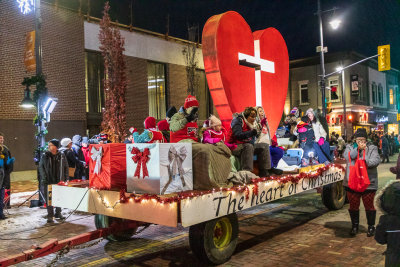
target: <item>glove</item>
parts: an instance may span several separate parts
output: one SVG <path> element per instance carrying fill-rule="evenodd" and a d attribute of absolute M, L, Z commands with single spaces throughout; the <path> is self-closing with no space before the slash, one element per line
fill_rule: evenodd
<path fill-rule="evenodd" d="M 260 122 L 262 126 L 265 126 L 266 124 L 267 119 L 265 118 L 260 121 L 262 122 Z"/>
<path fill-rule="evenodd" d="M 190 122 L 194 120 L 195 120 L 197 111 L 198 111 L 198 107 L 194 107 L 190 113 L 191 114 L 186 115 L 185 118 L 186 118 L 188 122 Z"/>
<path fill-rule="evenodd" d="M 325 138 L 321 137 L 318 142 L 318 145 L 321 146 L 323 145 L 325 140 L 323 139 Z"/>
<path fill-rule="evenodd" d="M 257 136 L 258 132 L 257 129 L 252 129 L 251 132 L 251 136 Z"/>
<path fill-rule="evenodd" d="M 14 163 L 15 159 L 13 156 L 12 158 L 10 158 L 8 159 L 6 164 L 9 165 Z"/>

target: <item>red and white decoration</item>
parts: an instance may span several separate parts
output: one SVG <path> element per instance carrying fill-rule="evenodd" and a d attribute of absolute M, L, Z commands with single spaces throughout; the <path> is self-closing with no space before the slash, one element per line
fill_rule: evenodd
<path fill-rule="evenodd" d="M 126 160 L 127 192 L 162 194 L 185 191 L 193 189 L 192 158 L 192 148 L 190 143 L 174 143 L 164 144 L 130 144 L 126 145 Z"/>

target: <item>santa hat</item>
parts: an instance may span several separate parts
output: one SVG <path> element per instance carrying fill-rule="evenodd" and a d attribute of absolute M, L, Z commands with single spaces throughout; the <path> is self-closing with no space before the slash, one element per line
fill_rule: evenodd
<path fill-rule="evenodd" d="M 209 123 L 210 127 L 218 126 L 222 125 L 221 121 L 215 116 L 213 115 L 211 115 L 209 119 Z"/>
<path fill-rule="evenodd" d="M 129 133 L 132 134 L 135 132 L 137 132 L 137 129 L 134 127 L 130 127 L 129 129 Z"/>
<path fill-rule="evenodd" d="M 159 121 L 157 124 L 158 130 L 161 131 L 168 131 L 170 130 L 169 127 L 168 121 L 166 119 Z"/>
<path fill-rule="evenodd" d="M 184 108 L 186 109 L 192 107 L 198 107 L 199 105 L 199 104 L 195 96 L 190 95 L 185 99 Z"/>
<path fill-rule="evenodd" d="M 144 122 L 144 125 L 145 129 L 156 128 L 156 119 L 153 117 L 150 116 L 146 118 Z"/>

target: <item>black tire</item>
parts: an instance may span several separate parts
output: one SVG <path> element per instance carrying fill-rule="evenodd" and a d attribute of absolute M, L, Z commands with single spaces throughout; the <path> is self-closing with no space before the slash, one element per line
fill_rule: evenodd
<path fill-rule="evenodd" d="M 343 181 L 338 182 L 323 186 L 322 194 L 321 195 L 323 204 L 330 210 L 338 210 L 342 208 L 344 206 L 346 198 L 346 194 L 343 185 Z"/>
<path fill-rule="evenodd" d="M 110 227 L 113 224 L 123 224 L 130 220 L 123 219 L 99 214 L 95 214 L 95 223 L 96 229 L 106 228 Z M 137 227 L 127 229 L 122 232 L 118 232 L 107 236 L 108 237 L 104 237 L 110 241 L 125 241 L 131 239 L 131 238 L 135 233 L 137 229 Z"/>
<path fill-rule="evenodd" d="M 235 250 L 238 240 L 238 219 L 236 213 L 195 225 L 189 227 L 189 241 L 191 249 L 198 259 L 207 264 L 222 264 L 229 260 Z"/>

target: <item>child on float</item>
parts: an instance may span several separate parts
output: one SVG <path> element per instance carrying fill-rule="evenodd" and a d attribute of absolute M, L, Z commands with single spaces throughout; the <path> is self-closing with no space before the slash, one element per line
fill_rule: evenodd
<path fill-rule="evenodd" d="M 301 161 L 301 165 L 304 167 L 309 165 L 313 165 L 318 164 L 317 155 L 314 145 L 315 135 L 312 127 L 309 122 L 309 118 L 307 116 L 303 116 L 300 121 L 297 125 L 297 131 L 299 143 L 300 148 L 303 149 L 303 156 Z"/>
<path fill-rule="evenodd" d="M 143 133 L 139 134 L 138 132 L 134 132 L 133 135 L 134 143 L 165 143 L 167 142 L 164 136 L 163 137 L 163 133 L 156 128 L 156 119 L 150 116 L 145 119 L 144 124 L 145 129 Z"/>
<path fill-rule="evenodd" d="M 327 138 L 327 134 L 324 128 L 319 120 L 316 116 L 315 111 L 311 108 L 309 108 L 306 112 L 306 114 L 309 120 L 309 123 L 313 130 L 315 138 L 314 141 L 313 145 L 318 157 L 320 163 L 322 163 L 329 164 L 332 160 L 330 154 L 330 148 L 329 144 L 326 140 Z"/>
<path fill-rule="evenodd" d="M 202 142 L 204 143 L 215 144 L 221 142 L 223 142 L 229 149 L 233 150 L 237 147 L 236 146 L 235 144 L 231 144 L 227 142 L 228 138 L 227 134 L 228 134 L 224 127 L 223 127 L 221 122 L 216 116 L 212 115 L 211 115 L 208 121 L 209 123 L 209 127 L 204 130 L 203 134 L 203 138 Z"/>

